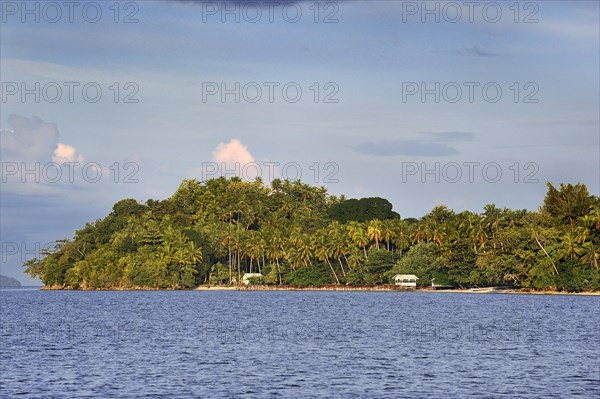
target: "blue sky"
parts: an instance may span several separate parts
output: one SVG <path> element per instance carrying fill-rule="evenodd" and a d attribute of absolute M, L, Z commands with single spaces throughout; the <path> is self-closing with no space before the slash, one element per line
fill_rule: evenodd
<path fill-rule="evenodd" d="M 273 9 L 273 22 L 269 22 L 269 6 L 257 1 L 262 14 L 256 23 L 246 21 L 256 16 L 245 2 L 197 2 L 155 1 L 121 2 L 116 23 L 113 2 L 77 2 L 71 22 L 65 2 L 52 2 L 62 9 L 60 19 L 48 3 L 39 2 L 39 23 L 16 2 L 3 2 L 0 37 L 2 94 L 0 121 L 2 132 L 2 273 L 27 282 L 18 265 L 41 245 L 57 238 L 69 237 L 86 222 L 106 216 L 115 201 L 128 197 L 142 200 L 167 198 L 184 178 L 204 178 L 207 165 L 257 162 L 266 181 L 269 164 L 277 177 L 294 175 L 299 167 L 305 182 L 327 186 L 332 193 L 351 197 L 380 196 L 388 198 L 403 217 L 419 217 L 441 202 L 456 210 L 480 210 L 491 201 L 502 207 L 537 209 L 546 191 L 545 182 L 586 183 L 593 194 L 599 193 L 600 144 L 599 139 L 599 3 L 595 1 L 549 1 L 527 2 L 509 2 L 479 2 L 470 19 L 467 2 L 427 2 L 433 14 L 424 13 L 424 2 L 378 1 L 319 2 L 318 24 L 314 22 L 314 2 L 285 2 Z M 203 92 L 210 86 L 234 89 L 238 81 L 240 101 Z M 103 90 L 97 102 L 88 102 L 80 89 L 86 85 Z M 39 82 L 39 103 L 32 94 L 21 97 L 23 85 L 36 93 L 35 84 Z M 62 166 L 61 178 L 52 183 L 53 162 Z M 64 162 L 77 162 L 70 182 Z M 226 8 L 240 13 L 239 24 L 231 14 L 222 15 Z M 300 100 L 291 103 L 297 86 L 303 91 Z M 51 103 L 57 86 L 61 89 L 62 99 Z M 248 101 L 256 97 L 256 84 L 263 90 L 258 102 Z M 298 9 L 303 13 L 296 23 L 289 22 Z M 273 102 L 268 101 L 268 83 L 273 87 Z M 68 98 L 68 84 L 74 87 L 72 103 Z M 97 22 L 92 23 L 97 8 L 103 13 Z M 136 23 L 122 23 L 129 13 Z M 421 89 L 434 90 L 422 99 Z M 333 24 L 322 21 L 332 13 Z M 319 86 L 319 100 L 315 100 L 316 82 Z M 287 101 L 282 87 L 290 89 Z"/>

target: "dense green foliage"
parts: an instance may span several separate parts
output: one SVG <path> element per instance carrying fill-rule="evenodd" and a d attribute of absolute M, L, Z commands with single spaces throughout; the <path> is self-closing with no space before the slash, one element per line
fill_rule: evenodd
<path fill-rule="evenodd" d="M 229 179 L 219 178 L 202 183 L 185 179 L 172 197 L 162 201 L 149 200 L 143 205 L 132 199 L 119 201 L 107 217 L 89 224 L 77 231 L 73 240 L 61 240 L 40 259 L 29 260 L 24 266 L 30 275 L 39 276 L 46 285 L 67 288 L 189 288 L 201 284 L 238 284 L 244 272 L 262 272 L 259 282 L 265 284 L 317 285 L 334 284 L 390 284 L 395 273 L 413 273 L 419 276 L 419 284 L 447 284 L 462 287 L 504 285 L 513 287 L 577 291 L 600 289 L 600 201 L 581 184 L 556 187 L 549 183 L 546 198 L 538 211 L 500 209 L 490 203 L 481 214 L 466 211 L 458 214 L 441 204 L 421 218 L 401 220 L 388 201 L 380 198 L 348 200 L 329 195 L 325 188 L 316 188 L 302 183 L 276 180 L 268 187 L 260 181 L 246 182 L 236 178 Z"/>
<path fill-rule="evenodd" d="M 392 210 L 392 205 L 388 200 L 377 197 L 372 198 L 350 199 L 333 204 L 329 209 L 328 213 L 331 219 L 346 223 L 350 221 L 355 221 L 364 222 L 376 219 L 382 220 L 391 219 L 399 219 L 400 215 Z"/>

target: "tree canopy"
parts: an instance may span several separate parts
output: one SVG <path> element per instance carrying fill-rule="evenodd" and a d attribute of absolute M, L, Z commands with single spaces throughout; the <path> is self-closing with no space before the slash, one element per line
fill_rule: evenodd
<path fill-rule="evenodd" d="M 392 210 L 392 205 L 387 199 L 376 197 L 370 198 L 350 199 L 334 204 L 329 208 L 328 213 L 331 219 L 345 223 L 351 221 L 355 221 L 364 222 L 376 219 L 382 220 L 391 219 L 399 219 L 400 215 Z"/>
<path fill-rule="evenodd" d="M 144 204 L 130 198 L 119 201 L 105 218 L 88 223 L 69 240 L 59 240 L 44 252 L 42 258 L 29 260 L 23 265 L 30 275 L 40 277 L 44 284 L 57 288 L 89 289 L 144 288 L 166 289 L 189 288 L 202 284 L 240 284 L 243 273 L 261 273 L 263 284 L 287 284 L 304 286 L 332 284 L 390 284 L 395 273 L 418 274 L 420 284 L 428 285 L 432 282 L 463 287 L 502 285 L 521 288 L 568 290 L 575 291 L 600 289 L 600 203 L 583 184 L 554 186 L 549 183 L 547 194 L 539 211 L 501 209 L 492 204 L 486 205 L 481 213 L 466 211 L 458 214 L 444 205 L 438 205 L 421 218 L 401 219 L 385 198 L 347 199 L 330 195 L 325 188 L 310 186 L 299 181 L 275 180 L 268 187 L 259 179 L 250 183 L 237 178 L 219 178 L 200 183 L 195 180 L 184 180 L 172 196 L 164 200 L 147 200 Z"/>

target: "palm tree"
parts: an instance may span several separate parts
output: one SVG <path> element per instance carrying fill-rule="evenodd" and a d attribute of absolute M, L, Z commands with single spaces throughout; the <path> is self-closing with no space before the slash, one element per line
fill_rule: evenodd
<path fill-rule="evenodd" d="M 331 249 L 327 240 L 326 232 L 322 231 L 318 231 L 313 238 L 313 247 L 315 250 L 315 256 L 320 260 L 325 262 L 330 268 L 335 279 L 337 284 L 340 284 L 338 277 L 329 259 L 332 254 Z"/>
<path fill-rule="evenodd" d="M 392 220 L 387 219 L 382 222 L 382 237 L 386 244 L 386 248 L 389 252 L 390 250 L 390 246 L 392 239 L 394 235 L 394 226 Z"/>
<path fill-rule="evenodd" d="M 125 236 L 130 239 L 132 245 L 133 245 L 140 234 L 140 231 L 138 223 L 134 218 L 130 216 L 124 229 Z"/>
<path fill-rule="evenodd" d="M 282 201 L 280 205 L 281 209 L 287 216 L 288 217 L 293 219 L 296 215 L 296 204 L 294 200 L 294 199 L 289 196 L 285 196 Z"/>
<path fill-rule="evenodd" d="M 589 214 L 593 219 L 595 224 L 595 228 L 596 230 L 600 230 L 600 206 L 592 206 Z"/>
<path fill-rule="evenodd" d="M 349 228 L 348 232 L 351 239 L 355 244 L 362 248 L 365 256 L 368 260 L 367 250 L 366 252 L 366 246 L 370 241 L 368 234 L 363 223 L 354 221 L 348 222 L 348 228 Z"/>
<path fill-rule="evenodd" d="M 221 244 L 227 251 L 228 258 L 229 276 L 229 285 L 233 284 L 232 283 L 232 277 L 233 277 L 232 273 L 233 264 L 232 266 L 233 261 L 232 256 L 231 243 L 233 239 L 232 224 L 229 222 L 226 229 L 223 229 L 221 236 Z"/>
<path fill-rule="evenodd" d="M 279 260 L 283 253 L 284 255 L 284 241 L 279 230 L 271 227 L 266 235 L 268 244 L 267 252 L 270 259 L 274 261 L 277 267 L 279 282 L 280 285 L 282 283 L 281 270 Z"/>
<path fill-rule="evenodd" d="M 492 236 L 492 239 L 495 239 L 495 233 L 500 227 L 503 221 L 503 217 L 501 215 L 501 210 L 497 208 L 494 204 L 487 204 L 484 208 L 484 212 L 485 226 Z"/>
<path fill-rule="evenodd" d="M 192 241 L 190 241 L 187 246 L 187 255 L 190 261 L 190 264 L 196 266 L 202 263 L 203 259 L 203 257 L 202 248 L 197 247 L 195 243 Z"/>
<path fill-rule="evenodd" d="M 299 240 L 297 248 L 296 247 L 298 261 L 302 263 L 306 268 L 310 264 L 313 256 L 312 248 L 310 244 L 310 237 L 306 234 L 302 234 L 301 239 Z"/>
<path fill-rule="evenodd" d="M 346 255 L 348 248 L 348 236 L 343 225 L 336 221 L 330 223 L 327 229 L 327 234 L 331 249 L 332 249 L 332 256 L 337 259 L 342 271 L 344 278 L 346 275 L 342 260 L 342 257 L 346 259 Z"/>
<path fill-rule="evenodd" d="M 301 262 L 299 261 L 296 250 L 300 246 L 302 239 L 302 232 L 299 226 L 294 226 L 286 242 L 286 246 L 290 248 L 290 251 L 287 251 L 286 254 L 293 270 L 295 271 L 298 266 L 295 261 Z"/>
<path fill-rule="evenodd" d="M 362 252 L 361 252 L 360 248 L 356 247 L 357 246 L 353 246 L 349 248 L 348 257 L 348 266 L 352 269 L 354 269 L 366 260 L 363 256 Z"/>
<path fill-rule="evenodd" d="M 485 223 L 483 217 L 478 216 L 475 220 L 470 221 L 475 223 L 469 223 L 469 235 L 475 251 L 480 250 L 484 248 L 487 241 L 487 235 L 485 227 Z"/>
<path fill-rule="evenodd" d="M 458 244 L 463 241 L 462 230 L 462 223 L 458 222 L 455 222 L 450 225 L 445 227 L 444 236 L 445 244 Z"/>
<path fill-rule="evenodd" d="M 187 277 L 197 273 L 197 270 L 192 266 L 193 264 L 191 260 L 188 256 L 185 249 L 179 249 L 175 254 L 174 259 L 177 265 L 177 282 L 174 286 L 180 287 L 182 282 L 184 283 L 184 286 L 187 286 L 188 279 Z"/>
<path fill-rule="evenodd" d="M 559 273 L 557 268 L 552 258 L 548 253 L 546 249 L 543 246 L 538 236 L 538 234 L 534 226 L 530 226 L 531 232 L 531 238 L 534 239 L 542 251 L 550 261 L 554 269 L 556 275 L 560 274 Z"/>
<path fill-rule="evenodd" d="M 559 252 L 559 257 L 562 259 L 573 259 L 571 260 L 577 259 L 580 252 L 579 246 L 577 242 L 577 238 L 573 232 L 568 232 L 561 237 L 561 249 Z"/>
<path fill-rule="evenodd" d="M 582 244 L 587 240 L 590 235 L 591 231 L 589 228 L 585 227 L 577 227 L 572 231 L 575 235 L 575 239 L 578 244 Z"/>
<path fill-rule="evenodd" d="M 438 247 L 442 246 L 446 241 L 447 236 L 448 236 L 446 232 L 443 230 L 444 226 L 440 227 L 436 226 L 433 226 L 432 229 L 433 229 L 432 236 L 432 242 Z"/>
<path fill-rule="evenodd" d="M 379 241 L 381 240 L 382 236 L 382 225 L 381 221 L 377 219 L 374 219 L 369 222 L 368 221 L 367 229 L 367 233 L 370 240 L 374 240 L 376 244 L 376 248 L 379 249 Z"/>
<path fill-rule="evenodd" d="M 265 245 L 260 233 L 256 231 L 248 231 L 248 238 L 245 243 L 246 253 L 250 261 L 250 273 L 254 272 L 253 271 L 253 261 L 256 260 L 258 267 L 259 273 L 261 272 L 260 261 L 261 257 L 264 255 Z"/>
<path fill-rule="evenodd" d="M 271 189 L 275 192 L 277 193 L 281 191 L 283 183 L 281 179 L 277 178 L 276 178 L 272 180 L 271 185 Z"/>
<path fill-rule="evenodd" d="M 595 245 L 591 242 L 587 242 L 583 244 L 581 262 L 584 264 L 589 264 L 593 269 L 598 269 L 599 265 L 600 257 L 600 253 Z"/>
<path fill-rule="evenodd" d="M 424 220 L 418 224 L 416 229 L 413 235 L 413 243 L 417 244 L 422 241 L 429 243 L 432 239 L 433 235 L 430 222 L 428 220 Z"/>
<path fill-rule="evenodd" d="M 410 245 L 410 236 L 411 234 L 405 221 L 400 221 L 395 225 L 394 232 L 394 243 L 393 243 L 397 250 L 399 250 L 399 254 L 402 255 L 402 252 L 407 249 Z"/>

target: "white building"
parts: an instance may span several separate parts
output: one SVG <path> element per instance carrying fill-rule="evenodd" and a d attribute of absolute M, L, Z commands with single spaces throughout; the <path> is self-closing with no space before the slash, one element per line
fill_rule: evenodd
<path fill-rule="evenodd" d="M 396 285 L 404 287 L 411 287 L 416 288 L 416 282 L 419 278 L 415 275 L 411 274 L 398 274 L 394 276 L 394 280 L 395 284 Z"/>
<path fill-rule="evenodd" d="M 250 280 L 254 278 L 261 278 L 264 276 L 260 273 L 244 273 L 242 277 L 242 284 L 247 285 L 248 285 L 252 282 Z"/>

